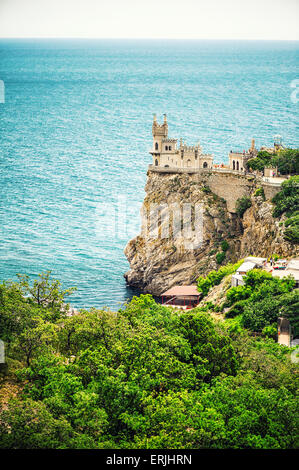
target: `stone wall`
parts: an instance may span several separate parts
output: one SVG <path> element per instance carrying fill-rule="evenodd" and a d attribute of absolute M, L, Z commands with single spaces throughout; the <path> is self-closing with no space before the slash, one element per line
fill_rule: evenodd
<path fill-rule="evenodd" d="M 280 185 L 276 185 L 269 183 L 264 182 L 263 181 L 262 186 L 264 190 L 265 197 L 267 200 L 271 200 L 280 190 Z"/>
<path fill-rule="evenodd" d="M 193 175 L 193 181 L 197 181 L 198 183 L 206 185 L 214 193 L 226 201 L 228 211 L 232 213 L 236 213 L 236 200 L 244 196 L 249 196 L 256 187 L 255 177 L 251 175 L 246 175 L 236 171 L 230 170 L 218 170 L 200 169 L 202 170 L 190 169 L 164 168 L 157 168 L 150 166 L 149 168 L 149 172 L 166 173 L 185 173 Z"/>

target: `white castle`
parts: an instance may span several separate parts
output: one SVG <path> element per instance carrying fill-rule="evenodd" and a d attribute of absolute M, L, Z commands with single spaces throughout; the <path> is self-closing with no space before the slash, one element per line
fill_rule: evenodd
<path fill-rule="evenodd" d="M 153 147 L 150 152 L 153 157 L 153 165 L 156 166 L 182 168 L 191 168 L 195 169 L 206 168 L 213 168 L 213 156 L 210 154 L 204 154 L 199 142 L 196 146 L 185 146 L 181 138 L 179 148 L 177 144 L 178 139 L 168 138 L 168 127 L 166 114 L 164 114 L 164 120 L 163 124 L 159 125 L 155 114 L 154 116 L 152 128 L 153 140 Z"/>
<path fill-rule="evenodd" d="M 178 139 L 168 138 L 168 126 L 166 114 L 164 114 L 164 121 L 162 125 L 158 124 L 156 115 L 154 115 L 152 127 L 153 143 L 153 148 L 149 151 L 153 158 L 153 167 L 169 168 L 173 171 L 181 169 L 183 171 L 198 171 L 202 169 L 217 171 L 228 171 L 239 173 L 247 173 L 247 160 L 257 156 L 258 151 L 255 145 L 255 140 L 252 138 L 251 147 L 247 150 L 241 152 L 231 150 L 228 157 L 229 164 L 213 164 L 213 155 L 203 153 L 200 143 L 194 146 L 186 146 L 180 138 L 179 148 L 177 144 Z M 265 150 L 272 152 L 283 147 L 281 142 L 274 141 L 274 148 L 261 147 L 261 150 Z M 273 169 L 274 173 L 277 173 L 277 169 Z M 265 173 L 269 171 L 265 168 Z"/>

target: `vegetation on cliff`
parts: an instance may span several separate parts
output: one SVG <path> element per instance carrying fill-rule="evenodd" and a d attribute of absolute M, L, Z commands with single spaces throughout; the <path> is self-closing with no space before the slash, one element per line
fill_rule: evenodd
<path fill-rule="evenodd" d="M 276 167 L 281 174 L 299 174 L 299 149 L 285 149 L 277 151 L 276 153 L 270 153 L 266 151 L 259 151 L 257 157 L 250 159 L 247 163 L 248 167 L 255 170 L 263 171 L 267 166 Z"/>
<path fill-rule="evenodd" d="M 280 191 L 276 195 L 273 199 L 275 206 L 273 213 L 274 217 L 278 217 L 284 214 L 289 218 L 284 222 L 285 228 L 284 235 L 285 239 L 294 243 L 299 243 L 299 175 L 297 175 L 292 177 L 286 181 L 282 183 Z"/>
<path fill-rule="evenodd" d="M 65 294 L 58 284 L 43 276 L 32 287 L 26 278 L 16 283 L 3 283 L 0 287 L 0 325 L 2 337 L 5 341 L 7 364 L 1 373 L 0 391 L 13 389 L 13 393 L 3 393 L 0 411 L 0 448 L 245 448 L 295 448 L 298 444 L 296 429 L 296 366 L 289 359 L 289 349 L 278 345 L 271 339 L 253 338 L 244 328 L 237 333 L 230 320 L 220 322 L 212 319 L 204 307 L 180 314 L 158 304 L 148 294 L 137 297 L 117 312 L 101 310 L 80 311 L 76 316 L 68 316 L 63 305 Z M 262 282 L 247 285 L 259 293 Z M 290 281 L 285 281 L 285 295 L 289 295 Z M 43 291 L 43 303 L 37 294 L 42 287 Z"/>

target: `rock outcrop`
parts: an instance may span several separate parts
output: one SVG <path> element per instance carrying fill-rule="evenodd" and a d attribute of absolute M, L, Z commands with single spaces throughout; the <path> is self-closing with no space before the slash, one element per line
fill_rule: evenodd
<path fill-rule="evenodd" d="M 298 253 L 294 246 L 283 239 L 283 227 L 279 220 L 272 218 L 272 204 L 268 201 L 263 201 L 262 197 L 253 195 L 256 188 L 254 184 L 250 189 L 251 193 L 252 205 L 245 213 L 241 220 L 235 212 L 228 211 L 227 203 L 225 199 L 214 194 L 207 185 L 206 178 L 202 178 L 197 174 L 181 174 L 161 173 L 149 171 L 145 189 L 146 195 L 142 210 L 142 227 L 140 235 L 129 241 L 125 249 L 125 254 L 130 264 L 130 269 L 124 276 L 129 285 L 140 288 L 144 292 L 159 295 L 167 289 L 177 284 L 190 284 L 195 282 L 199 275 L 207 274 L 210 270 L 219 268 L 219 253 L 223 253 L 223 241 L 227 242 L 228 248 L 225 252 L 223 263 L 234 262 L 247 255 L 268 256 L 274 252 L 283 256 L 290 256 Z M 191 234 L 187 240 L 184 232 L 175 227 L 173 206 L 183 211 L 190 204 L 193 208 L 201 206 L 201 222 L 199 227 L 193 210 L 189 218 L 193 229 Z M 157 236 L 153 236 L 153 221 L 148 216 L 153 207 L 161 207 Z M 197 243 L 200 230 L 202 237 L 202 243 Z M 169 227 L 169 236 L 163 236 L 167 231 Z M 231 192 L 228 186 L 227 191 Z"/>

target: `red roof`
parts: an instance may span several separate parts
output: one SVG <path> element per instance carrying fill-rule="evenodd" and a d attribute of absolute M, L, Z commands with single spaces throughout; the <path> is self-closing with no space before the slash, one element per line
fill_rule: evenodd
<path fill-rule="evenodd" d="M 198 290 L 196 285 L 191 285 L 187 286 L 175 286 L 166 291 L 161 295 L 164 296 L 178 296 L 176 297 L 183 296 L 181 297 L 188 296 L 199 296 L 200 294 Z"/>

